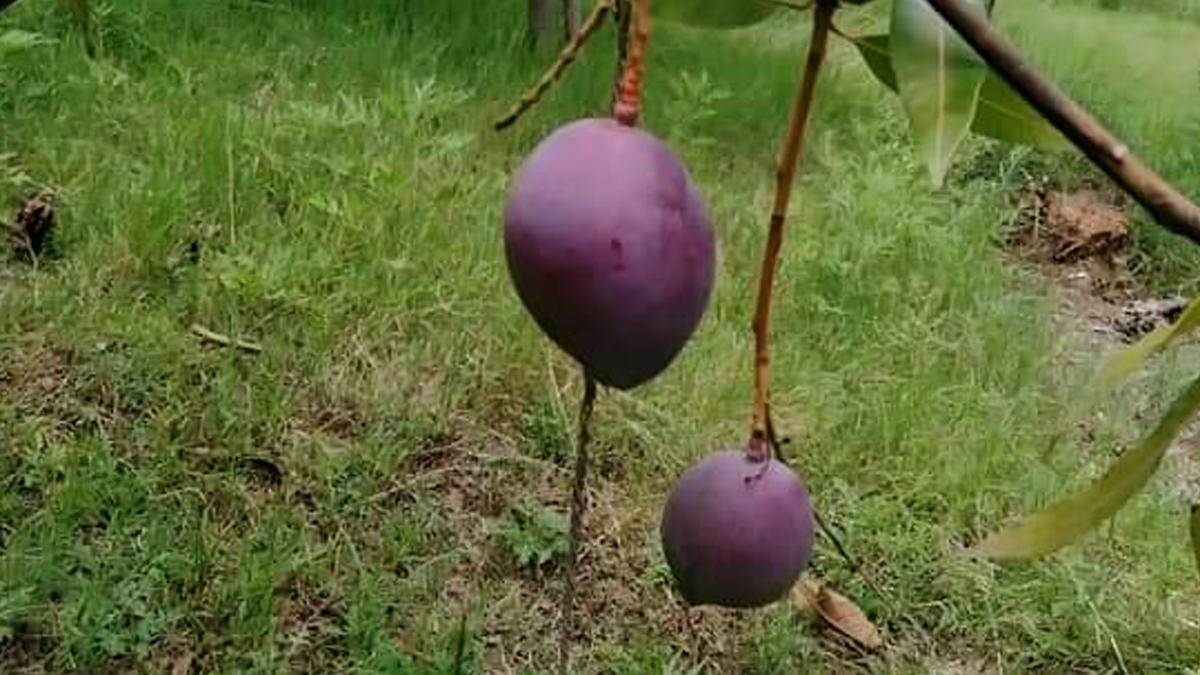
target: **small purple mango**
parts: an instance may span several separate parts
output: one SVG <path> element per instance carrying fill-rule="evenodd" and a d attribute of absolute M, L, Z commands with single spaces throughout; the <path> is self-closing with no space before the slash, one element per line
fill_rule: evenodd
<path fill-rule="evenodd" d="M 742 451 L 724 451 L 703 459 L 680 477 L 667 500 L 661 524 L 662 547 L 679 592 L 690 606 L 714 605 L 732 608 L 747 608 L 763 606 L 784 597 L 808 565 L 813 546 L 814 522 L 805 482 L 787 466 L 774 459 L 753 459 Z"/>

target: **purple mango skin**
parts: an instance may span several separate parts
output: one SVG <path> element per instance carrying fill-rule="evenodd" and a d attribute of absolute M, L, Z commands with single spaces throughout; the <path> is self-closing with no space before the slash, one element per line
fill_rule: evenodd
<path fill-rule="evenodd" d="M 690 338 L 703 316 L 714 281 L 715 237 L 706 205 L 682 164 L 661 141 L 641 129 L 626 127 L 609 118 L 579 119 L 560 127 L 537 146 L 516 174 L 504 216 L 504 241 L 509 273 L 520 298 L 541 329 L 603 384 L 623 390 L 635 387 L 664 372 Z"/>
<path fill-rule="evenodd" d="M 732 608 L 755 608 L 774 602 L 788 593 L 808 564 L 813 546 L 814 522 L 804 480 L 776 459 L 754 461 L 742 451 L 727 451 L 711 455 L 684 472 L 673 488 L 664 510 L 661 531 L 664 552 L 679 591 L 690 606 L 714 605 Z"/>

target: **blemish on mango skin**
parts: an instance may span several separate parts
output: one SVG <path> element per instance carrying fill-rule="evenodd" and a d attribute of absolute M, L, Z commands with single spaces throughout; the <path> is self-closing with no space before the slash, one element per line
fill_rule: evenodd
<path fill-rule="evenodd" d="M 613 238 L 610 243 L 610 247 L 615 257 L 613 268 L 616 271 L 624 271 L 626 268 L 626 264 L 623 252 L 623 244 L 619 239 Z"/>

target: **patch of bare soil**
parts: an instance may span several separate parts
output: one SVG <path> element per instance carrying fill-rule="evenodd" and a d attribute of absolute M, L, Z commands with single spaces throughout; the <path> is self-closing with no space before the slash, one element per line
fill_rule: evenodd
<path fill-rule="evenodd" d="M 141 669 L 130 667 L 127 672 L 139 672 L 160 673 L 164 675 L 189 675 L 200 672 L 196 667 L 197 656 L 193 649 L 193 639 L 186 635 L 172 632 L 165 636 L 158 644 L 155 652 Z"/>
<path fill-rule="evenodd" d="M 41 675 L 49 672 L 48 661 L 56 643 L 55 638 L 31 625 L 22 625 L 13 631 L 13 635 L 0 643 L 0 671 L 6 675 Z"/>
<path fill-rule="evenodd" d="M 1042 190 L 1026 194 L 1021 198 L 1018 224 L 1009 235 L 1009 249 L 1016 260 L 1055 282 L 1058 322 L 1069 344 L 1063 359 L 1074 365 L 1090 366 L 1101 362 L 1107 355 L 1160 326 L 1177 320 L 1189 301 L 1184 296 L 1152 297 L 1138 282 L 1128 263 L 1128 201 L 1122 194 L 1095 188 L 1074 190 Z M 1200 424 L 1193 423 L 1168 451 L 1163 467 L 1170 489 L 1191 504 L 1200 503 L 1200 463 L 1197 459 L 1197 443 L 1200 438 Z"/>
<path fill-rule="evenodd" d="M 309 585 L 304 579 L 299 579 L 279 592 L 286 597 L 281 604 L 277 619 L 278 641 L 280 649 L 290 653 L 289 672 L 298 673 L 319 673 L 330 672 L 345 654 L 346 618 L 342 602 Z"/>
<path fill-rule="evenodd" d="M 52 345 L 44 335 L 28 334 L 16 349 L 0 354 L 0 397 L 15 405 L 22 415 L 44 418 L 52 423 L 51 433 L 66 435 L 79 428 L 109 426 L 136 416 L 136 411 L 129 409 L 118 394 L 115 383 L 87 376 L 86 355 Z"/>
<path fill-rule="evenodd" d="M 930 662 L 926 664 L 929 670 L 930 675 L 998 675 L 999 671 L 994 664 L 977 657 L 963 657 Z"/>
<path fill-rule="evenodd" d="M 1122 309 L 1137 297 L 1137 285 L 1127 266 L 1128 223 L 1124 209 L 1096 190 L 1083 190 L 1071 193 L 1041 190 L 1023 196 L 1019 206 L 1019 219 L 1008 240 L 1010 250 L 1019 262 L 1033 267 L 1042 275 L 1055 281 L 1060 305 L 1060 319 L 1085 319 L 1093 324 L 1097 333 L 1110 333 Z"/>
<path fill-rule="evenodd" d="M 1018 223 L 1009 236 L 1009 249 L 1020 263 L 1034 267 L 1042 275 L 1055 281 L 1059 306 L 1059 317 L 1066 328 L 1093 334 L 1109 349 L 1134 341 L 1158 326 L 1176 319 L 1186 306 L 1188 300 L 1182 296 L 1153 297 L 1139 284 L 1128 263 L 1129 234 L 1125 200 L 1119 195 L 1093 188 L 1071 191 L 1041 190 L 1024 195 L 1020 202 Z M 1098 346 L 1095 340 L 1085 340 L 1092 346 Z"/>

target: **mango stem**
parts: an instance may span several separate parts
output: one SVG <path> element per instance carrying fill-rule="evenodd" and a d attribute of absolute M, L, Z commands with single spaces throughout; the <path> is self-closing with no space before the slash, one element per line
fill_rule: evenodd
<path fill-rule="evenodd" d="M 770 421 L 769 404 L 770 359 L 768 338 L 772 289 L 782 243 L 783 230 L 795 176 L 803 148 L 818 75 L 825 56 L 828 38 L 836 5 L 832 0 L 819 0 L 816 6 L 813 26 L 801 83 L 791 111 L 791 118 L 776 171 L 776 189 L 765 252 L 762 260 L 755 315 L 752 326 L 755 338 L 753 422 L 746 454 L 755 457 L 763 457 L 778 449 L 773 447 L 773 426 Z"/>
<path fill-rule="evenodd" d="M 644 78 L 650 30 L 649 4 L 651 0 L 631 0 L 632 13 L 630 26 L 631 30 L 625 67 L 618 82 L 616 99 L 613 108 L 613 116 L 618 122 L 627 126 L 635 126 L 639 119 L 642 88 Z"/>

